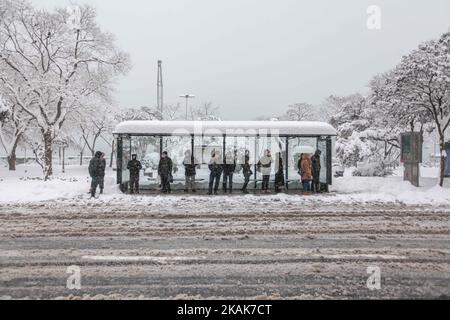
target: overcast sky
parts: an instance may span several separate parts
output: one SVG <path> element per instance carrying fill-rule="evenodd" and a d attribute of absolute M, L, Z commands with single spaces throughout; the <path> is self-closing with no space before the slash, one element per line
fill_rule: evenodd
<path fill-rule="evenodd" d="M 196 95 L 195 104 L 210 101 L 219 106 L 224 120 L 249 120 L 261 115 L 276 115 L 284 112 L 288 105 L 298 102 L 320 103 L 331 94 L 344 95 L 359 91 L 364 92 L 371 77 L 392 67 L 405 55 L 422 41 L 437 37 L 450 28 L 450 0 L 370 0 L 324 0 L 320 1 L 280 0 L 126 0 L 81 0 L 76 3 L 89 3 L 96 7 L 102 28 L 115 34 L 120 47 L 131 54 L 134 69 L 119 82 L 116 98 L 118 105 L 125 107 L 156 105 L 157 59 L 164 61 L 165 102 L 171 104 L 182 102 L 178 97 L 182 92 Z M 371 5 L 378 5 L 381 9 L 381 30 L 369 30 L 366 25 L 368 17 L 367 8 Z M 59 0 L 33 0 L 33 4 L 49 8 L 68 5 L 73 1 Z"/>

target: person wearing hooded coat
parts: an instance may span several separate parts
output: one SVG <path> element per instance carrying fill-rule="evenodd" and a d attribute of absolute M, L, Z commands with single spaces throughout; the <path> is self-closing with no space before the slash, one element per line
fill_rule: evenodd
<path fill-rule="evenodd" d="M 285 183 L 284 168 L 283 161 L 281 153 L 277 153 L 276 158 L 276 165 L 275 167 L 277 171 L 276 170 L 275 179 L 275 192 L 278 193 L 285 187 Z"/>
<path fill-rule="evenodd" d="M 311 159 L 312 173 L 313 179 L 312 188 L 314 193 L 320 193 L 321 191 L 320 175 L 321 169 L 321 156 L 322 152 L 319 150 L 317 150 L 314 155 Z"/>
<path fill-rule="evenodd" d="M 91 197 L 94 198 L 96 194 L 97 187 L 100 185 L 103 185 L 104 176 L 105 168 L 105 164 L 106 162 L 102 160 L 103 153 L 99 151 L 95 153 L 95 156 L 91 160 L 88 168 L 91 179 L 92 177 L 91 185 L 90 194 L 91 192 Z"/>
<path fill-rule="evenodd" d="M 223 166 L 223 189 L 225 194 L 228 190 L 230 194 L 231 193 L 233 192 L 233 177 L 236 170 L 236 159 L 231 152 L 227 154 L 224 165 Z"/>
<path fill-rule="evenodd" d="M 265 150 L 264 155 L 260 160 L 258 164 L 259 171 L 260 171 L 263 177 L 262 188 L 263 193 L 268 193 L 269 191 L 269 185 L 270 177 L 272 170 L 272 158 L 270 150 Z"/>
<path fill-rule="evenodd" d="M 303 186 L 303 191 L 304 195 L 309 195 L 311 191 L 312 171 L 311 159 L 309 155 L 310 154 L 303 154 L 300 160 L 299 161 L 299 168 L 301 168 L 301 178 Z"/>
<path fill-rule="evenodd" d="M 185 168 L 185 192 L 187 193 L 190 191 L 194 193 L 196 192 L 196 181 L 195 183 L 196 175 L 196 164 L 197 162 L 192 153 L 189 149 L 185 153 L 185 157 L 183 161 L 183 164 Z"/>
<path fill-rule="evenodd" d="M 141 161 L 137 160 L 137 156 L 138 155 L 134 154 L 132 156 L 132 160 L 128 161 L 127 168 L 130 172 L 130 193 L 132 194 L 136 193 L 139 194 L 140 190 L 139 191 L 140 171 L 142 170 L 142 166 Z"/>
<path fill-rule="evenodd" d="M 250 177 L 253 175 L 253 171 L 251 170 L 251 166 L 249 162 L 250 160 L 250 155 L 248 151 L 246 151 L 244 163 L 242 166 L 243 173 L 244 177 L 244 184 L 242 190 L 242 191 L 244 194 L 248 194 L 249 193 L 247 189 L 248 185 L 250 181 Z"/>
<path fill-rule="evenodd" d="M 213 187 L 214 189 L 214 194 L 218 196 L 218 191 L 220 183 L 221 176 L 223 171 L 223 159 L 221 159 L 221 153 L 214 150 L 211 155 L 211 159 L 208 166 L 210 171 L 209 186 L 208 196 L 213 194 Z"/>
<path fill-rule="evenodd" d="M 161 178 L 162 192 L 165 193 L 171 193 L 171 188 L 170 183 L 173 182 L 172 174 L 173 170 L 173 164 L 172 159 L 168 156 L 168 152 L 163 152 L 163 153 L 158 166 L 158 173 Z"/>

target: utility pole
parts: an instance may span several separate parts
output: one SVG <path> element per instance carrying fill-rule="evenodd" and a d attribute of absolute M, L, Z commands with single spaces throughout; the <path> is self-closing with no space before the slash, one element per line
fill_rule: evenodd
<path fill-rule="evenodd" d="M 194 98 L 196 97 L 194 95 L 186 94 L 184 95 L 180 95 L 180 98 L 182 98 L 186 99 L 186 114 L 185 119 L 187 122 L 188 118 L 188 111 L 189 99 Z"/>
<path fill-rule="evenodd" d="M 158 70 L 157 89 L 157 106 L 158 110 L 161 114 L 161 116 L 163 115 L 164 107 L 164 90 L 163 79 L 162 66 L 162 62 L 160 59 L 158 62 Z"/>

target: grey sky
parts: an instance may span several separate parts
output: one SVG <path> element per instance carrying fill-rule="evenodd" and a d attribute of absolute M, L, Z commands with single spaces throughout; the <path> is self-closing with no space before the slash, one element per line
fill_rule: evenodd
<path fill-rule="evenodd" d="M 182 101 L 177 97 L 183 92 L 197 95 L 196 104 L 209 101 L 221 107 L 221 115 L 226 120 L 248 120 L 260 115 L 274 115 L 284 112 L 288 105 L 297 102 L 319 103 L 330 94 L 342 95 L 364 90 L 371 77 L 392 67 L 407 53 L 423 41 L 437 37 L 450 28 L 450 0 L 384 0 L 307 1 L 293 0 L 163 0 L 159 1 L 137 0 L 81 0 L 77 3 L 88 3 L 97 7 L 100 25 L 117 36 L 118 45 L 131 54 L 134 67 L 130 74 L 120 81 L 116 98 L 120 106 L 156 105 L 156 91 L 157 59 L 164 60 L 165 103 L 175 104 Z M 370 30 L 365 26 L 368 16 L 366 12 L 368 5 L 381 6 L 382 30 Z M 32 0 L 36 5 L 49 7 L 69 5 L 72 1 L 60 0 Z"/>

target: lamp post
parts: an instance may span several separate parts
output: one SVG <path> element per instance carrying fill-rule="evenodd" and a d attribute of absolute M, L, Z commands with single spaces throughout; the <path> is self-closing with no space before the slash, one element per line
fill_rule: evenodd
<path fill-rule="evenodd" d="M 185 119 L 187 122 L 188 118 L 188 109 L 189 99 L 192 99 L 196 97 L 194 95 L 186 94 L 184 95 L 180 95 L 180 98 L 182 98 L 186 99 L 186 115 Z"/>

